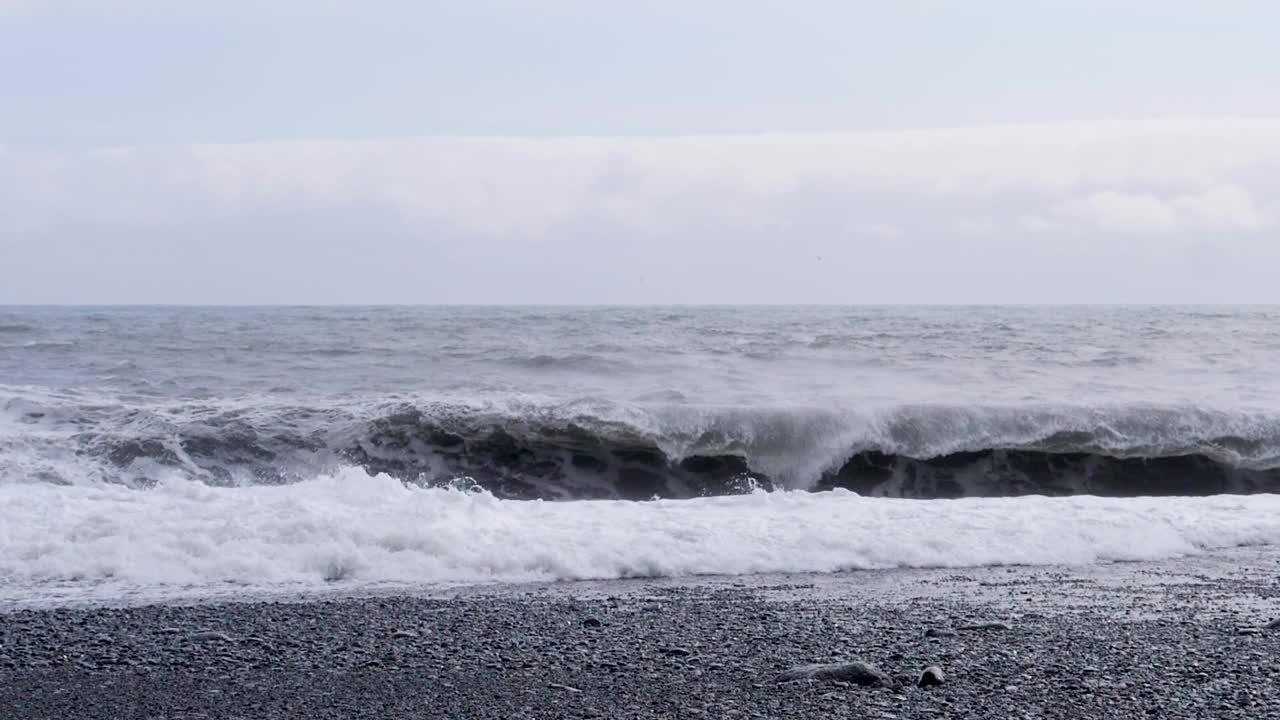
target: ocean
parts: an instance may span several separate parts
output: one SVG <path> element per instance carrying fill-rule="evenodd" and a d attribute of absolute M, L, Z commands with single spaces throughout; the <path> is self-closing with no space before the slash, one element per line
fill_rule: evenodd
<path fill-rule="evenodd" d="M 1280 542 L 1280 307 L 300 307 L 294 308 L 0 307 L 0 603 L 101 602 L 496 582 L 1071 563 L 1169 558 L 1229 547 Z"/>

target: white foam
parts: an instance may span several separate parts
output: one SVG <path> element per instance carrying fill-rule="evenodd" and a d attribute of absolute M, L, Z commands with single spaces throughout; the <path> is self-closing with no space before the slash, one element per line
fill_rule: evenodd
<path fill-rule="evenodd" d="M 228 583 L 243 589 L 359 587 L 368 584 L 553 580 L 779 572 L 826 572 L 850 569 L 1076 563 L 1167 558 L 1231 546 L 1280 544 L 1280 495 L 1192 498 L 1013 498 L 924 501 L 862 498 L 852 493 L 781 493 L 645 503 L 605 501 L 553 502 L 500 501 L 489 495 L 407 486 L 391 478 L 349 470 L 294 485 L 226 488 L 175 479 L 147 491 L 112 485 L 59 486 L 47 484 L 0 485 L 0 602 L 35 602 L 55 596 L 103 599 L 197 595 L 225 591 Z"/>

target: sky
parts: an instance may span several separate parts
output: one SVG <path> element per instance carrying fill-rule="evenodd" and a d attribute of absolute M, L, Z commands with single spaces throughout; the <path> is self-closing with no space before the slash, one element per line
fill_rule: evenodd
<path fill-rule="evenodd" d="M 0 303 L 336 304 L 423 303 L 1280 303 L 1280 80 L 1280 3 L 1258 2 L 980 0 L 876 2 L 673 0 L 623 4 L 580 0 L 272 0 L 0 0 Z"/>

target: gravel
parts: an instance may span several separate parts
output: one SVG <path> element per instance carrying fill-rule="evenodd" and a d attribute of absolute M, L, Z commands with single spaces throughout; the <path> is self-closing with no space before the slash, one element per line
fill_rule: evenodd
<path fill-rule="evenodd" d="M 867 595 L 865 589 L 909 576 L 852 574 L 778 586 L 748 581 L 725 587 L 714 582 L 563 584 L 547 592 L 496 590 L 446 597 L 386 597 L 121 608 L 21 610 L 0 615 L 0 716 L 15 718 L 600 718 L 1280 718 L 1280 631 L 1265 629 L 1274 612 L 1251 619 L 1228 607 L 1233 596 L 1269 605 L 1280 601 L 1274 581 L 1212 578 L 1166 585 L 1151 580 L 1151 566 L 1119 568 L 1144 580 L 1095 592 L 1096 602 L 1076 602 L 1090 593 L 1063 572 L 1016 570 L 978 596 L 963 591 L 977 584 L 972 577 L 934 572 L 929 593 Z M 785 683 L 778 678 L 803 665 L 866 662 L 888 675 L 889 687 L 864 687 L 834 672 Z M 1073 602 L 1023 604 L 1019 592 L 1071 586 Z M 1142 613 L 1116 613 L 1118 591 L 1145 603 Z M 929 634 L 929 628 L 997 628 L 1004 630 Z M 940 684 L 919 688 L 922 675 L 935 673 Z M 1240 635 L 1243 620 L 1261 632 Z"/>

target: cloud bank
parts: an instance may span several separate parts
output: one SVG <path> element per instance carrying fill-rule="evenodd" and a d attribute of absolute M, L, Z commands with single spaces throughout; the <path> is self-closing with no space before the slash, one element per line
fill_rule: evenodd
<path fill-rule="evenodd" d="M 319 274 L 331 273 L 324 258 L 336 246 L 365 247 L 388 261 L 450 275 L 472 269 L 489 287 L 449 280 L 390 293 L 371 285 L 332 301 L 661 302 L 1069 301 L 1238 299 L 1280 300 L 1246 269 L 1233 279 L 1231 265 L 1277 261 L 1276 225 L 1280 217 L 1280 120 L 1212 118 L 822 135 L 542 138 L 441 137 L 361 141 L 293 141 L 44 152 L 0 147 L 0 240 L 18 251 L 19 266 L 56 285 L 56 267 L 36 246 L 99 252 L 102 242 L 135 253 L 142 236 L 167 271 L 208 251 L 211 227 L 235 228 L 222 247 L 263 253 L 313 236 Z M 312 301 L 315 288 L 282 286 L 270 291 L 231 272 L 219 287 L 207 286 L 188 300 Z M 1089 271 L 1094 281 L 1064 284 L 1049 268 Z M 865 277 L 867 265 L 896 268 L 900 283 Z M 174 301 L 175 287 L 155 286 L 156 301 Z M 132 281 L 141 294 L 152 283 L 140 273 Z M 107 282 L 102 293 L 116 297 L 120 287 Z"/>

